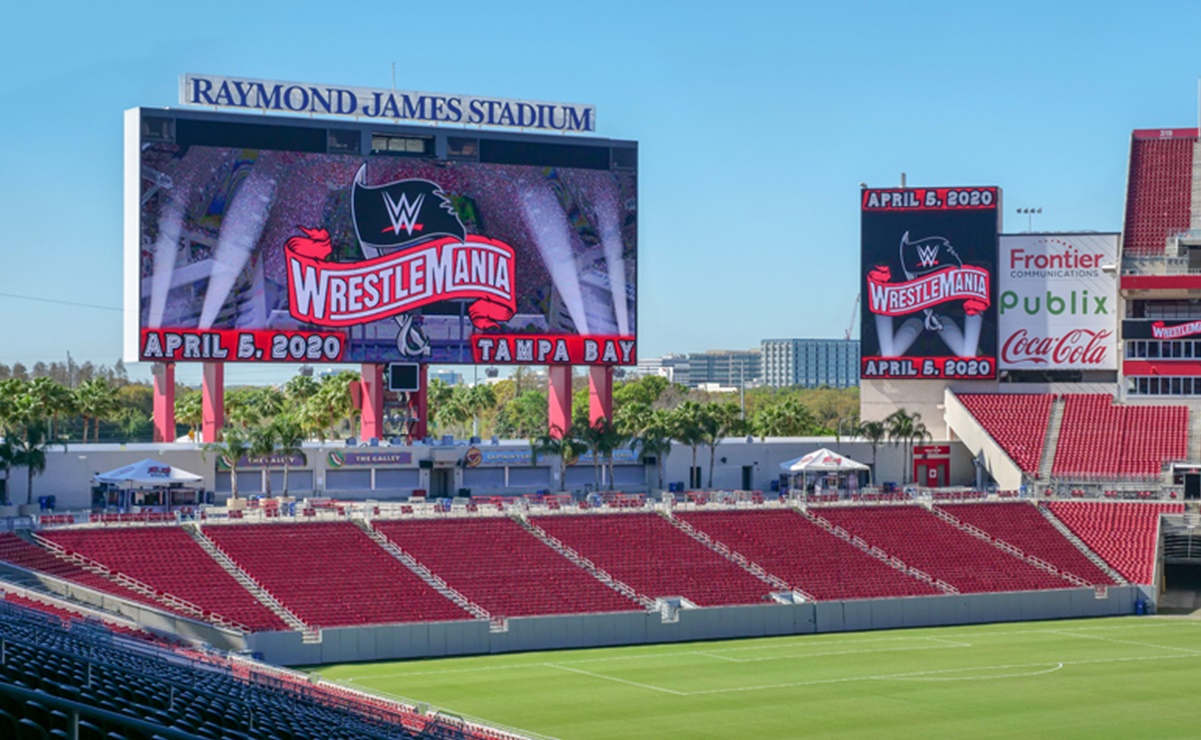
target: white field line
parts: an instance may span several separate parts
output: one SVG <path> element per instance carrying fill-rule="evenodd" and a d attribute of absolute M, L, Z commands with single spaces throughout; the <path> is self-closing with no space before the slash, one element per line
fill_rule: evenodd
<path fill-rule="evenodd" d="M 573 659 L 556 661 L 556 666 L 636 660 L 650 658 L 668 658 L 696 655 L 735 662 L 755 662 L 757 658 L 743 659 L 720 657 L 716 654 L 754 651 L 794 649 L 801 645 L 774 643 L 770 645 L 719 647 L 702 650 L 648 653 Z M 374 674 L 357 674 L 352 680 L 360 683 L 377 679 L 493 671 L 516 670 L 542 667 L 544 662 L 533 662 L 516 664 Z M 889 637 L 842 640 L 815 640 L 807 647 L 816 648 L 838 645 L 867 645 L 885 642 L 936 642 L 955 647 L 973 647 L 972 643 L 930 636 Z M 1080 625 L 1069 628 L 1073 632 L 1090 632 L 1135 629 L 1170 629 L 1185 621 L 1169 620 L 1157 620 L 1155 625 L 1142 620 L 1137 623 L 1114 625 Z M 1062 635 L 1065 629 L 1042 629 L 981 631 L 962 634 L 963 638 L 1009 637 L 1015 635 Z M 911 650 L 934 649 L 929 646 L 855 651 L 824 651 L 819 653 L 804 651 L 786 655 L 773 654 L 772 660 L 778 655 L 780 659 L 852 654 L 864 652 L 887 652 Z M 1139 646 L 1190 651 L 1190 649 L 1131 642 Z M 814 636 L 797 636 L 803 641 Z M 1090 635 L 1076 635 L 1084 638 Z"/>
<path fill-rule="evenodd" d="M 989 680 L 1024 677 L 1030 677 L 1052 673 L 1062 669 L 1064 665 L 1061 661 L 1048 669 L 1016 673 L 1007 673 L 979 676 L 964 676 L 960 675 L 940 676 L 929 676 L 925 675 L 897 677 L 892 680 L 925 681 L 953 681 L 957 682 L 966 681 Z M 973 668 L 966 669 L 955 669 L 956 673 L 979 669 Z"/>
<path fill-rule="evenodd" d="M 647 689 L 677 696 L 687 696 L 687 693 L 665 688 L 600 674 L 556 664 L 552 663 L 544 663 L 543 665 L 549 667 L 591 677 L 619 683 L 639 688 Z"/>
<path fill-rule="evenodd" d="M 1201 655 L 1201 650 L 1187 648 L 1176 646 L 1162 645 L 1137 641 L 1123 640 L 1095 635 L 1082 634 L 1066 630 L 1062 630 L 1057 632 L 1059 634 L 1087 639 L 1152 648 L 1184 652 L 1195 655 Z"/>

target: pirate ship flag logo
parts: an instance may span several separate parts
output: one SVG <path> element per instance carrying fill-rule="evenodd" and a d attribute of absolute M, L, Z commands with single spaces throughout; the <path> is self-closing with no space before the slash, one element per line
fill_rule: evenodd
<path fill-rule="evenodd" d="M 958 357 L 975 357 L 978 352 L 985 311 L 989 308 L 991 299 L 990 274 L 984 268 L 964 264 L 951 241 L 939 235 L 912 239 L 908 231 L 900 239 L 899 258 L 903 281 L 894 281 L 891 267 L 886 264 L 876 264 L 867 274 L 868 308 L 874 316 L 881 357 L 901 357 L 923 333 L 934 334 Z M 962 304 L 962 327 L 957 316 L 956 304 Z M 894 326 L 894 319 L 903 317 L 900 326 Z"/>
<path fill-rule="evenodd" d="M 393 318 L 398 322 L 397 347 L 402 356 L 430 355 L 430 342 L 415 319 L 417 308 L 444 301 L 468 302 L 468 314 L 475 329 L 491 329 L 510 319 L 516 311 L 514 287 L 514 250 L 507 243 L 467 233 L 447 196 L 437 183 L 422 179 L 405 179 L 370 187 L 366 181 L 366 165 L 361 166 L 352 182 L 351 213 L 363 260 L 349 263 L 329 261 L 333 251 L 327 228 L 298 226 L 303 235 L 287 239 L 289 310 L 298 321 L 324 326 L 344 327 Z"/>

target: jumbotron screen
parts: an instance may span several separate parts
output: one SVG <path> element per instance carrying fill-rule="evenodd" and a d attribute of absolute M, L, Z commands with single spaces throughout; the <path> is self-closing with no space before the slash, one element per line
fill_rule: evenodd
<path fill-rule="evenodd" d="M 866 189 L 861 192 L 862 282 L 861 379 L 990 379 L 996 377 L 997 316 L 995 279 L 998 245 L 1000 189 L 995 187 Z"/>
<path fill-rule="evenodd" d="M 235 116 L 190 118 L 177 111 L 127 111 L 126 163 L 137 171 L 126 175 L 126 210 L 136 213 L 136 238 L 127 227 L 126 356 L 141 361 L 306 362 L 419 362 L 443 364 L 636 364 L 637 153 L 633 142 L 539 136 L 381 126 L 332 128 Z"/>

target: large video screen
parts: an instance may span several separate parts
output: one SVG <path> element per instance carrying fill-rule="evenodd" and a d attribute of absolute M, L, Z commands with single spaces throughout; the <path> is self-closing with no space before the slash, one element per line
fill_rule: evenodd
<path fill-rule="evenodd" d="M 635 364 L 637 204 L 636 170 L 559 167 L 400 156 L 322 153 L 141 141 L 138 162 L 137 274 L 128 290 L 136 291 L 138 361 L 315 362 L 419 362 L 445 364 Z"/>
<path fill-rule="evenodd" d="M 987 379 L 996 377 L 997 314 L 995 276 L 998 242 L 1000 189 L 994 187 L 863 189 L 861 208 L 861 270 L 862 274 L 861 379 Z"/>

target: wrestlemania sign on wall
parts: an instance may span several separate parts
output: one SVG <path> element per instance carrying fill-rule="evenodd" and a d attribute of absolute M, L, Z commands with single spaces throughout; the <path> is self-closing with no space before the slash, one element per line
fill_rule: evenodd
<path fill-rule="evenodd" d="M 636 171 L 502 164 L 410 157 L 289 151 L 141 141 L 136 270 L 137 360 L 145 361 L 306 362 L 420 362 L 444 364 L 635 364 Z"/>
<path fill-rule="evenodd" d="M 1117 279 L 1111 270 L 1108 274 L 1102 267 L 1116 265 L 1118 234 L 1027 234 L 1005 235 L 1000 238 L 999 349 L 1000 368 L 1006 370 L 1117 370 Z"/>
<path fill-rule="evenodd" d="M 996 372 L 997 315 L 995 273 L 999 219 L 1000 189 L 995 187 L 867 189 L 861 191 L 861 256 L 863 308 L 861 330 L 861 377 L 906 379 L 995 378 Z"/>

